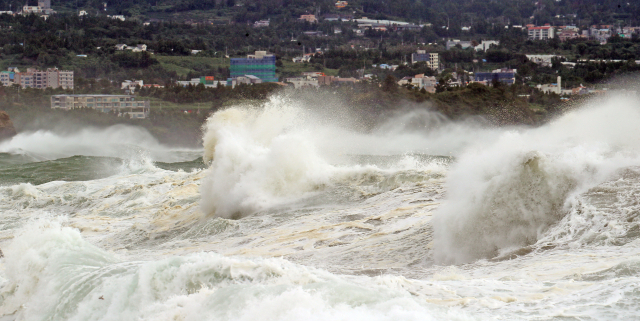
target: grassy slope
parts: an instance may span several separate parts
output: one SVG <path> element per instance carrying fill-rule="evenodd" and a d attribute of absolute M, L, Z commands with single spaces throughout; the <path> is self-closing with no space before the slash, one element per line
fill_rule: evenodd
<path fill-rule="evenodd" d="M 222 67 L 229 67 L 229 59 L 223 58 L 218 58 L 195 56 L 168 56 L 156 55 L 153 57 L 158 60 L 163 68 L 169 71 L 176 71 L 181 76 L 185 76 L 190 72 L 197 72 L 201 70 Z"/>

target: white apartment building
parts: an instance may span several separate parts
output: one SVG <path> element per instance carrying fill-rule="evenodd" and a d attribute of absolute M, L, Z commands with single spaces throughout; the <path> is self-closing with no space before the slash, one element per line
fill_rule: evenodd
<path fill-rule="evenodd" d="M 56 109 L 70 110 L 77 108 L 90 108 L 107 113 L 117 113 L 118 116 L 128 116 L 134 119 L 143 119 L 149 116 L 150 108 L 150 101 L 136 101 L 134 96 L 128 95 L 101 95 L 53 95 L 51 98 L 51 108 Z"/>
<path fill-rule="evenodd" d="M 555 31 L 554 27 L 550 26 L 546 25 L 548 26 L 529 26 L 528 29 L 528 39 L 531 40 L 546 40 L 551 39 L 555 37 Z"/>

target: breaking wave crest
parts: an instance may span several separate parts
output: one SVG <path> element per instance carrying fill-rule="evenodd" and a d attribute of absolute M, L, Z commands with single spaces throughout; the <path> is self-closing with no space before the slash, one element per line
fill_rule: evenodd
<path fill-rule="evenodd" d="M 161 144 L 145 129 L 140 127 L 124 125 L 116 125 L 106 128 L 85 128 L 63 134 L 46 130 L 20 133 L 10 140 L 0 143 L 0 153 L 6 153 L 23 155 L 30 158 L 34 161 L 52 160 L 80 155 L 87 156 L 114 157 L 130 159 L 137 159 L 147 157 L 157 161 L 173 162 L 178 161 L 192 160 L 197 157 L 196 151 L 188 149 L 178 149 L 165 146 Z"/>
<path fill-rule="evenodd" d="M 65 226 L 65 219 L 36 220 L 24 227 L 5 252 L 6 278 L 0 297 L 0 314 L 23 320 L 45 319 L 62 320 L 300 320 L 434 320 L 442 319 L 463 320 L 469 317 L 458 311 L 441 309 L 419 302 L 400 286 L 390 286 L 402 282 L 404 278 L 382 277 L 372 279 L 364 277 L 347 279 L 321 270 L 297 265 L 281 259 L 240 258 L 228 257 L 213 253 L 198 253 L 149 261 L 125 261 L 86 242 L 78 231 Z"/>
<path fill-rule="evenodd" d="M 461 133 L 462 125 L 444 121 L 441 115 L 423 110 L 412 111 L 400 114 L 369 131 L 350 128 L 348 120 L 329 120 L 313 110 L 319 106 L 309 106 L 284 96 L 275 96 L 260 108 L 236 107 L 217 112 L 210 117 L 204 127 L 204 161 L 210 164 L 207 177 L 202 183 L 201 188 L 203 212 L 226 218 L 238 218 L 275 205 L 282 204 L 366 177 L 394 177 L 411 176 L 410 172 L 442 172 L 452 152 L 460 150 L 486 134 L 492 133 L 477 126 L 471 131 L 458 135 L 451 145 L 444 144 L 453 135 L 445 135 L 449 132 Z M 445 157 L 427 159 L 424 155 L 445 155 Z M 422 176 L 428 179 L 430 174 Z"/>
<path fill-rule="evenodd" d="M 581 194 L 609 179 L 621 169 L 640 164 L 640 101 L 628 98 L 612 98 L 606 101 L 598 101 L 583 109 L 568 114 L 548 125 L 534 129 L 505 132 L 497 141 L 478 146 L 462 154 L 451 170 L 447 183 L 448 200 L 439 210 L 434 220 L 434 245 L 436 261 L 442 263 L 463 263 L 482 258 L 490 258 L 534 244 L 540 240 L 548 243 L 549 229 L 569 214 L 578 212 Z M 563 226 L 570 229 L 576 226 Z"/>

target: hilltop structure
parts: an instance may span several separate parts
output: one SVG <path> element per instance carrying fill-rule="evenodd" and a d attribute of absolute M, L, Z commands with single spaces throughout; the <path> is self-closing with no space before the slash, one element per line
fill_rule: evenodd
<path fill-rule="evenodd" d="M 51 0 L 39 0 L 37 6 L 30 6 L 29 7 L 28 2 L 24 5 L 21 13 L 22 15 L 33 14 L 43 15 L 47 16 L 56 12 L 51 8 Z"/>

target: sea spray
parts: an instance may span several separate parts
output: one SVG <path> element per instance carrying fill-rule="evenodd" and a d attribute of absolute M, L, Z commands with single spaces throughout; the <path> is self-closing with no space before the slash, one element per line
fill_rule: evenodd
<path fill-rule="evenodd" d="M 204 126 L 204 161 L 210 164 L 207 176 L 201 186 L 203 212 L 226 218 L 240 218 L 270 207 L 300 199 L 353 177 L 362 177 L 362 172 L 382 170 L 380 163 L 373 166 L 352 161 L 351 156 L 396 155 L 443 155 L 448 157 L 476 142 L 496 135 L 497 130 L 485 128 L 476 122 L 451 122 L 441 115 L 424 109 L 412 109 L 397 113 L 367 131 L 353 125 L 352 121 L 327 116 L 327 111 L 317 111 L 323 106 L 309 105 L 303 101 L 291 99 L 287 96 L 274 96 L 260 107 L 240 106 L 219 111 L 212 115 Z M 402 165 L 396 161 L 382 166 L 398 170 Z"/>
<path fill-rule="evenodd" d="M 184 148 L 174 148 L 162 145 L 145 129 L 141 127 L 125 125 L 115 125 L 105 128 L 97 128 L 89 127 L 63 133 L 42 130 L 33 132 L 22 132 L 10 140 L 0 142 L 0 153 L 22 154 L 41 161 L 81 155 L 88 156 L 116 157 L 126 159 L 141 159 L 147 156 L 155 161 L 166 161 L 193 160 L 195 157 L 192 149 Z"/>
<path fill-rule="evenodd" d="M 233 108 L 219 112 L 210 117 L 205 127 L 204 145 L 205 149 L 203 160 L 210 163 L 209 174 L 202 184 L 202 208 L 204 213 L 214 213 L 219 216 L 229 218 L 238 218 L 287 199 L 291 196 L 297 196 L 312 191 L 322 184 L 327 184 L 332 167 L 320 157 L 314 147 L 306 137 L 310 133 L 295 126 L 301 123 L 295 119 L 302 116 L 301 110 L 277 106 L 275 101 L 260 110 Z"/>
<path fill-rule="evenodd" d="M 535 243 L 550 227 L 570 212 L 575 197 L 581 193 L 611 177 L 618 169 L 640 164 L 639 152 L 640 122 L 640 102 L 629 98 L 613 98 L 571 113 L 541 128 L 506 132 L 497 141 L 473 148 L 461 155 L 449 174 L 447 203 L 440 208 L 434 222 L 435 239 L 434 244 L 436 261 L 443 263 L 465 263 L 481 258 L 488 258 Z"/>

